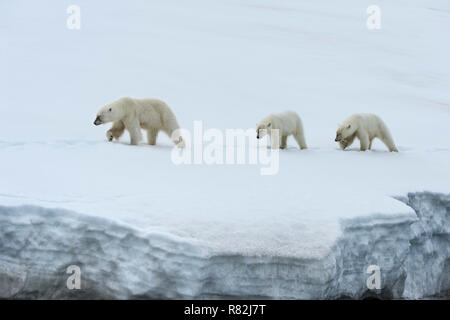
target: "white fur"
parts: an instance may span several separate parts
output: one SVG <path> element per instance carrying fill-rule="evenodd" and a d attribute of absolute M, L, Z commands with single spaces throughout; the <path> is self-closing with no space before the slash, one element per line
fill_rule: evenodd
<path fill-rule="evenodd" d="M 148 144 L 155 145 L 159 131 L 165 132 L 177 146 L 181 147 L 185 146 L 178 132 L 179 126 L 175 116 L 166 103 L 157 99 L 137 99 L 125 97 L 117 100 L 100 109 L 94 124 L 104 124 L 109 122 L 113 122 L 113 126 L 107 132 L 107 140 L 112 141 L 114 137 L 117 141 L 121 137 L 125 129 L 129 132 L 131 145 L 137 145 L 142 139 L 141 128 L 147 131 L 147 136 Z"/>
<path fill-rule="evenodd" d="M 262 138 L 265 134 L 269 134 L 271 139 L 271 146 L 273 149 L 278 148 L 284 149 L 287 145 L 287 140 L 288 136 L 293 135 L 298 144 L 301 149 L 306 149 L 307 147 L 304 135 L 304 132 L 302 122 L 299 116 L 295 112 L 291 111 L 286 111 L 276 114 L 272 114 L 260 121 L 257 126 L 257 137 Z M 278 138 L 276 140 L 272 130 L 279 130 Z"/>
<path fill-rule="evenodd" d="M 345 120 L 338 128 L 335 141 L 338 141 L 342 149 L 344 149 L 352 144 L 355 137 L 360 140 L 360 151 L 370 150 L 372 146 L 372 142 L 374 138 L 378 138 L 388 147 L 389 151 L 399 152 L 385 123 L 376 115 L 372 114 L 354 114 Z"/>

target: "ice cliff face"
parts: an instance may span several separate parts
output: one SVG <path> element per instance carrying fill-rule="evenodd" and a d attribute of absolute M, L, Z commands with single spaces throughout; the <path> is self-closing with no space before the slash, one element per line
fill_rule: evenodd
<path fill-rule="evenodd" d="M 361 298 L 372 296 L 384 298 L 407 298 L 448 297 L 450 288 L 450 195 L 423 192 L 410 194 L 399 199 L 413 208 L 418 216 L 416 220 L 386 217 L 381 214 L 363 218 L 355 218 L 341 221 L 343 233 L 327 256 L 319 260 L 270 256 L 252 256 L 211 254 L 206 248 L 166 234 L 143 235 L 134 230 L 100 218 L 86 216 L 63 210 L 27 206 L 17 207 L 0 207 L 0 298 L 120 298 L 276 298 L 298 299 Z M 368 265 L 378 265 L 381 271 L 381 290 L 367 290 L 366 281 L 369 276 L 366 272 Z M 68 265 L 78 265 L 81 270 L 81 290 L 69 290 L 65 284 L 69 276 L 66 272 Z"/>
<path fill-rule="evenodd" d="M 410 250 L 404 265 L 405 272 L 407 276 L 405 282 L 403 296 L 407 298 L 417 298 L 438 295 L 445 297 L 450 297 L 450 195 L 426 193 L 409 194 L 405 202 L 415 210 L 420 220 L 411 226 L 412 236 Z"/>
<path fill-rule="evenodd" d="M 384 221 L 359 221 L 355 219 L 343 222 L 343 236 L 338 242 L 335 254 L 337 271 L 327 297 L 341 297 L 362 298 L 370 296 L 377 296 L 383 298 L 399 298 L 416 299 L 434 296 L 447 296 L 450 288 L 449 278 L 450 248 L 450 195 L 424 192 L 422 193 L 411 193 L 406 197 L 397 198 L 415 210 L 417 217 L 417 221 L 411 222 L 400 221 L 396 223 Z M 363 282 L 369 276 L 360 270 L 366 270 L 368 265 L 377 265 L 381 268 L 382 289 L 373 291 L 367 289 Z"/>

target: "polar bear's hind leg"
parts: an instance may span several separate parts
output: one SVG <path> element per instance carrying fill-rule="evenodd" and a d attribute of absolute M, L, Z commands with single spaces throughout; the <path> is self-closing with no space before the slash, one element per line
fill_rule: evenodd
<path fill-rule="evenodd" d="M 379 129 L 380 131 L 379 138 L 386 146 L 389 150 L 391 152 L 398 152 L 398 150 L 395 144 L 388 128 L 385 123 L 381 121 L 380 127 Z"/>
<path fill-rule="evenodd" d="M 398 152 L 398 150 L 392 138 L 388 135 L 380 139 L 386 146 L 389 150 L 391 152 Z"/>
<path fill-rule="evenodd" d="M 307 146 L 303 132 L 303 130 L 301 130 L 295 135 L 294 136 L 294 137 L 298 144 L 301 150 L 306 149 L 307 149 Z"/>
<path fill-rule="evenodd" d="M 163 130 L 169 137 L 177 147 L 184 148 L 185 144 L 181 135 L 180 134 L 180 127 L 176 119 L 174 118 L 170 118 L 165 121 L 165 125 L 163 129 Z"/>
<path fill-rule="evenodd" d="M 287 146 L 287 140 L 288 136 L 282 136 L 281 139 L 280 149 L 285 149 Z"/>

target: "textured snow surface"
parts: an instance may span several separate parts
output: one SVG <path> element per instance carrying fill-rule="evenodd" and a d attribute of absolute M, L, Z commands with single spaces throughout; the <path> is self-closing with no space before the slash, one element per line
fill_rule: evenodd
<path fill-rule="evenodd" d="M 367 267 L 372 264 L 381 266 L 382 290 L 374 293 L 388 297 L 420 298 L 446 294 L 450 289 L 449 243 L 450 145 L 450 44 L 447 31 L 450 27 L 450 4 L 445 0 L 395 2 L 378 0 L 382 13 L 381 30 L 369 31 L 366 27 L 366 4 L 356 0 L 311 2 L 262 0 L 224 1 L 77 1 L 81 9 L 82 27 L 78 32 L 66 29 L 67 4 L 44 1 L 1 1 L 0 7 L 0 81 L 2 125 L 0 131 L 0 297 L 112 297 L 119 298 L 142 297 L 195 298 L 226 297 L 309 298 L 364 297 L 370 294 L 366 289 Z M 153 97 L 165 100 L 173 109 L 183 127 L 192 129 L 193 120 L 203 120 L 204 128 L 251 128 L 269 113 L 292 109 L 302 117 L 309 150 L 299 151 L 293 139 L 288 140 L 289 149 L 281 151 L 278 175 L 260 176 L 260 165 L 174 165 L 171 160 L 172 143 L 161 134 L 157 146 L 129 146 L 127 133 L 119 142 L 107 143 L 104 136 L 108 126 L 95 127 L 92 123 L 99 107 L 122 96 Z M 333 140 L 338 123 L 354 112 L 375 112 L 388 124 L 400 153 L 389 153 L 381 142 L 375 140 L 372 151 L 358 152 L 358 142 L 347 151 L 341 151 Z M 66 266 L 74 264 L 82 267 L 83 290 L 76 292 L 66 290 Z"/>
<path fill-rule="evenodd" d="M 340 220 L 359 217 L 368 224 L 381 222 L 380 215 L 389 221 L 408 221 L 416 216 L 412 209 L 380 191 L 384 184 L 392 185 L 391 192 L 413 189 L 426 183 L 427 177 L 420 176 L 403 182 L 403 178 L 410 175 L 409 170 L 401 169 L 406 163 L 418 171 L 422 165 L 421 156 L 407 152 L 403 154 L 343 152 L 339 150 L 311 150 L 307 151 L 289 150 L 280 156 L 280 172 L 273 176 L 261 176 L 257 167 L 249 165 L 235 166 L 175 166 L 170 160 L 170 148 L 162 146 L 134 148 L 120 143 L 108 144 L 104 142 L 3 144 L 0 152 L 4 165 L 0 170 L 3 179 L 0 183 L 0 200 L 3 205 L 13 206 L 27 204 L 50 208 L 62 208 L 88 215 L 103 217 L 142 231 L 167 233 L 207 246 L 211 251 L 231 254 L 291 256 L 309 258 L 320 258 L 327 254 L 341 232 Z M 371 169 L 385 165 L 386 161 L 392 162 L 382 175 Z M 437 157 L 436 167 L 445 173 L 446 167 Z M 329 165 L 330 161 L 339 163 L 340 171 Z M 358 161 L 362 163 L 358 169 L 353 164 Z M 361 158 L 348 163 L 348 158 Z M 362 181 L 362 174 L 369 180 Z"/>

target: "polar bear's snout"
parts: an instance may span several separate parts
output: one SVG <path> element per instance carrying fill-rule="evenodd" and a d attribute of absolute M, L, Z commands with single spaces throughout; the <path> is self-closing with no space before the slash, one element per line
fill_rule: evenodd
<path fill-rule="evenodd" d="M 342 135 L 340 134 L 336 134 L 335 142 L 338 142 L 342 140 Z"/>
<path fill-rule="evenodd" d="M 265 129 L 259 128 L 258 130 L 257 128 L 256 134 L 257 134 L 256 138 L 258 139 L 262 139 L 267 133 L 267 130 Z"/>
<path fill-rule="evenodd" d="M 95 124 L 96 126 L 102 124 L 102 120 L 101 120 L 100 116 L 97 116 L 94 122 L 94 126 Z"/>

